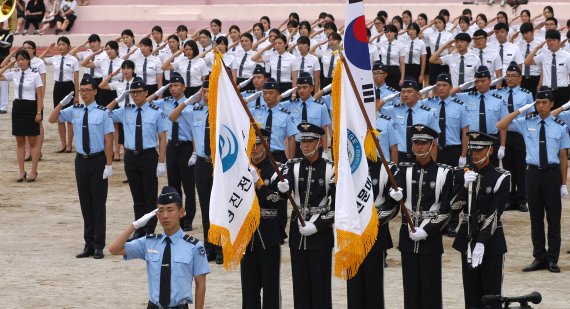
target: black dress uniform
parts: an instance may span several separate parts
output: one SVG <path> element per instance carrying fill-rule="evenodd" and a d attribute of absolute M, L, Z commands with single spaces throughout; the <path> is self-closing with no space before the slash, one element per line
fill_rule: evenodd
<path fill-rule="evenodd" d="M 504 261 L 504 254 L 508 251 L 500 218 L 509 196 L 510 180 L 510 175 L 508 171 L 495 167 L 490 163 L 481 169 L 474 169 L 478 173 L 477 180 L 472 183 L 471 207 L 468 203 L 468 190 L 464 185 L 464 168 L 457 169 L 455 175 L 454 196 L 451 203 L 453 212 L 463 212 L 464 216 L 452 247 L 461 253 L 465 308 L 484 308 L 480 298 L 484 295 L 501 295 Z M 484 149 L 492 146 L 496 138 L 480 132 L 468 132 L 470 149 Z M 483 244 L 484 252 L 482 263 L 478 265 L 472 265 L 470 259 L 476 244 Z"/>
<path fill-rule="evenodd" d="M 280 293 L 280 280 L 281 230 L 278 217 L 278 208 L 286 208 L 286 200 L 281 199 L 280 195 L 270 185 L 276 176 L 268 156 L 256 165 L 264 184 L 256 192 L 260 207 L 260 223 L 258 228 L 254 233 L 240 264 L 242 291 L 242 309 L 258 308 L 269 309 L 273 308 L 277 309 L 281 308 Z M 263 136 L 267 139 L 270 135 L 269 131 L 261 129 Z M 261 305 L 260 290 L 263 289 L 263 305 Z M 258 140 L 258 147 L 262 147 Z"/>
<path fill-rule="evenodd" d="M 404 294 L 404 309 L 442 308 L 442 262 L 441 257 L 443 252 L 442 231 L 449 217 L 453 178 L 452 167 L 431 161 L 422 166 L 419 162 L 411 163 L 400 163 L 400 170 L 396 178 L 399 187 L 402 188 L 406 206 L 412 218 L 417 231 L 421 227 L 427 234 L 427 238 L 414 242 L 410 237 L 410 233 L 407 223 L 403 220 L 400 231 L 399 246 L 402 257 L 402 263 Z M 427 126 L 417 124 L 412 127 L 412 140 L 432 140 L 437 138 L 437 133 Z"/>
<path fill-rule="evenodd" d="M 334 240 L 332 225 L 334 220 L 334 200 L 335 192 L 333 164 L 319 156 L 318 160 L 312 163 L 308 162 L 305 157 L 288 160 L 283 175 L 291 186 L 292 193 L 306 222 L 311 222 L 317 227 L 317 232 L 310 236 L 303 236 L 300 231 L 300 225 L 295 214 L 291 215 L 289 242 L 293 282 L 294 305 L 295 309 L 332 309 L 331 285 L 332 251 Z M 324 133 L 323 129 L 313 124 L 305 123 L 298 126 L 302 139 L 319 139 Z"/>
<path fill-rule="evenodd" d="M 399 209 L 398 204 L 389 198 L 388 192 L 390 185 L 387 172 L 383 164 L 378 159 L 378 162 L 368 161 L 370 174 L 372 180 L 375 203 L 374 201 L 379 221 L 379 227 L 376 241 L 361 265 L 356 275 L 347 281 L 347 308 L 352 309 L 382 309 L 385 307 L 384 300 L 384 268 L 385 254 L 387 250 L 393 247 L 393 245 L 388 222 L 397 214 Z M 397 171 L 397 164 L 389 163 L 390 171 L 395 175 Z"/>

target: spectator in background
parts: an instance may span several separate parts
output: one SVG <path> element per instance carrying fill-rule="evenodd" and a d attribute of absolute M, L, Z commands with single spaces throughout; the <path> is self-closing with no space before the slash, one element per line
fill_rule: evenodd
<path fill-rule="evenodd" d="M 60 0 L 50 0 L 45 3 L 46 8 L 46 12 L 49 12 L 49 14 L 46 14 L 42 22 L 43 22 L 42 28 L 38 34 L 42 35 L 44 31 L 49 30 L 47 29 L 52 28 L 56 25 L 55 16 L 59 13 L 61 2 Z"/>
<path fill-rule="evenodd" d="M 46 8 L 43 0 L 30 0 L 26 6 L 25 17 L 25 29 L 23 35 L 27 35 L 31 23 L 35 29 L 34 34 L 40 34 L 39 27 L 40 22 L 42 21 L 46 12 Z"/>
<path fill-rule="evenodd" d="M 75 21 L 77 17 L 76 13 L 77 11 L 77 2 L 74 0 L 65 0 L 61 5 L 61 9 L 59 15 L 55 16 L 56 26 L 55 34 L 58 35 L 64 31 L 70 31 L 73 26 Z"/>
<path fill-rule="evenodd" d="M 18 0 L 16 3 L 16 8 L 17 18 L 16 29 L 15 27 L 14 34 L 16 35 L 20 34 L 19 30 L 21 29 L 24 24 L 25 19 L 25 10 L 26 4 L 24 0 Z"/>

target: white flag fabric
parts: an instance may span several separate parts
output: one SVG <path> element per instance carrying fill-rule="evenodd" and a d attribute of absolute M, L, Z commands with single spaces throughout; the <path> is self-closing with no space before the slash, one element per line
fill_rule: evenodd
<path fill-rule="evenodd" d="M 215 59 L 210 78 L 208 97 L 211 151 L 214 165 L 213 174 L 213 185 L 211 193 L 209 214 L 210 220 L 209 241 L 223 247 L 224 267 L 229 270 L 237 267 L 253 233 L 257 228 L 259 224 L 260 211 L 255 192 L 255 188 L 249 168 L 250 162 L 248 151 L 255 139 L 251 134 L 250 122 L 238 95 L 222 62 L 219 52 L 215 52 Z"/>
<path fill-rule="evenodd" d="M 376 240 L 378 229 L 378 218 L 373 206 L 373 193 L 364 144 L 368 129 L 347 72 L 340 60 L 335 68 L 332 91 L 334 127 L 334 141 L 333 150 L 335 154 L 336 193 L 335 200 L 335 221 L 337 244 L 338 251 L 335 255 L 335 273 L 339 278 L 348 279 L 353 277 Z"/>

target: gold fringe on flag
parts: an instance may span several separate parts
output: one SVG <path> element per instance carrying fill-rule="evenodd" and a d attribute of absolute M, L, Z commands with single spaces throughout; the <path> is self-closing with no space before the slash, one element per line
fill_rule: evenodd
<path fill-rule="evenodd" d="M 377 139 L 379 133 L 376 129 L 372 129 L 367 132 L 364 143 L 364 147 L 366 156 L 369 160 L 373 162 L 377 162 L 378 158 L 375 144 L 373 140 L 373 139 Z"/>
<path fill-rule="evenodd" d="M 342 60 L 338 59 L 333 74 L 332 85 L 331 90 L 332 102 L 333 110 L 332 108 L 333 124 L 333 149 L 332 147 L 333 157 L 337 159 L 334 162 L 335 180 L 338 180 L 338 160 L 339 156 L 340 128 L 341 99 L 341 88 L 342 84 L 341 80 L 342 76 Z"/>
<path fill-rule="evenodd" d="M 229 271 L 237 268 L 250 241 L 254 232 L 258 228 L 260 220 L 260 208 L 257 197 L 258 196 L 254 196 L 253 204 L 243 223 L 233 244 L 231 242 L 230 232 L 227 228 L 213 224 L 210 227 L 208 234 L 208 241 L 214 244 L 222 247 L 224 259 L 224 268 Z M 214 50 L 215 59 L 210 76 L 209 84 L 208 101 L 210 132 L 210 142 L 212 161 L 214 166 L 216 151 L 216 118 L 218 95 L 218 84 L 219 76 L 223 67 L 221 54 L 216 48 Z M 255 133 L 252 134 L 253 129 L 250 125 L 250 131 L 247 152 L 249 157 L 251 152 L 252 142 L 255 143 Z"/>

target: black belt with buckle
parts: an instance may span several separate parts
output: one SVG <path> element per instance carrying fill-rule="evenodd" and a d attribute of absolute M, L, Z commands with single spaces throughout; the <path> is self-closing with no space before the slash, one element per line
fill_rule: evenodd
<path fill-rule="evenodd" d="M 85 154 L 77 153 L 78 156 L 83 158 L 85 159 L 89 159 L 98 157 L 106 155 L 105 154 L 105 152 L 103 151 L 100 152 L 88 154 Z"/>
<path fill-rule="evenodd" d="M 212 162 L 211 158 L 204 157 L 198 156 L 197 155 L 197 160 L 200 160 L 206 163 L 210 163 Z"/>
<path fill-rule="evenodd" d="M 543 166 L 535 165 L 531 164 L 527 164 L 528 168 L 533 169 L 543 170 L 554 169 L 558 169 L 560 168 L 559 164 L 550 164 Z"/>
<path fill-rule="evenodd" d="M 441 151 L 443 150 L 447 150 L 460 148 L 463 146 L 461 145 L 450 145 L 448 146 L 438 146 L 437 149 Z"/>
<path fill-rule="evenodd" d="M 126 149 L 127 152 L 132 154 L 135 155 L 140 155 L 149 153 L 154 152 L 156 152 L 156 149 L 154 148 L 148 148 L 140 151 L 134 150 Z"/>
<path fill-rule="evenodd" d="M 175 306 L 169 307 L 163 307 L 155 304 L 150 301 L 149 300 L 147 307 L 147 309 L 188 309 L 189 307 L 187 303 Z"/>
<path fill-rule="evenodd" d="M 171 146 L 178 147 L 189 144 L 192 144 L 192 141 L 179 141 L 175 143 L 172 142 L 172 140 L 168 140 L 170 141 L 168 142 Z"/>

